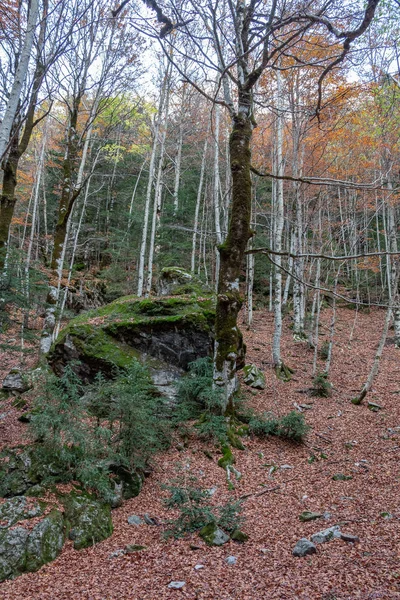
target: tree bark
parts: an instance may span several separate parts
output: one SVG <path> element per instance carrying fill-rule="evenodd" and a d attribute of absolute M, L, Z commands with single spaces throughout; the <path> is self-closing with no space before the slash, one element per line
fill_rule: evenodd
<path fill-rule="evenodd" d="M 250 147 L 253 126 L 249 112 L 250 106 L 249 98 L 244 97 L 241 103 L 245 109 L 234 116 L 229 145 L 230 151 L 230 165 L 232 176 L 232 207 L 227 238 L 224 243 L 219 246 L 220 260 L 220 269 L 218 287 L 215 332 L 214 383 L 224 389 L 224 412 L 228 414 L 234 412 L 233 396 L 238 387 L 236 369 L 242 366 L 244 351 L 242 336 L 237 324 L 237 319 L 242 303 L 239 287 L 239 277 L 247 244 L 251 234 L 250 228 L 252 188 L 250 167 L 251 163 L 251 151 Z"/>

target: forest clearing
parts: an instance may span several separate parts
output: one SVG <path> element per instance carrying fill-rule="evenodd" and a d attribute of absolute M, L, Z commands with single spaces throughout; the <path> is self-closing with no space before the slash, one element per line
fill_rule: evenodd
<path fill-rule="evenodd" d="M 0 0 L 0 600 L 147 600 L 185 598 L 212 600 L 351 600 L 400 599 L 399 477 L 400 396 L 400 5 L 399 0 L 236 0 L 122 0 Z"/>

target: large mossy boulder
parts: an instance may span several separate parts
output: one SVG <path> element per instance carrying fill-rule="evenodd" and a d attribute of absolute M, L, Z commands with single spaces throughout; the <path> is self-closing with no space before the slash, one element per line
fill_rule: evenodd
<path fill-rule="evenodd" d="M 65 515 L 71 527 L 69 533 L 69 538 L 73 540 L 75 549 L 79 550 L 93 545 L 96 543 L 108 538 L 113 532 L 113 527 L 111 515 L 111 508 L 109 504 L 102 503 L 86 494 L 78 495 L 80 494 L 71 493 L 62 500 L 65 508 Z"/>
<path fill-rule="evenodd" d="M 74 369 L 83 381 L 91 381 L 99 371 L 111 376 L 117 368 L 127 367 L 136 358 L 147 365 L 155 379 L 163 379 L 164 386 L 171 379 L 176 378 L 182 370 L 186 370 L 189 363 L 199 358 L 211 355 L 213 343 L 213 329 L 215 317 L 215 300 L 211 294 L 198 295 L 190 294 L 184 296 L 160 297 L 143 299 L 135 296 L 122 297 L 110 304 L 84 314 L 72 320 L 60 334 L 52 348 L 48 358 L 53 369 L 59 376 L 63 371 L 66 364 L 75 364 Z"/>

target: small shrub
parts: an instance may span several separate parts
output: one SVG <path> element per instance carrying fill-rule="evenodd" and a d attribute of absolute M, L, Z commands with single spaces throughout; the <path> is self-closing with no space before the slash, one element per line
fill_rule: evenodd
<path fill-rule="evenodd" d="M 213 506 L 208 503 L 211 496 L 210 492 L 196 486 L 197 481 L 196 477 L 189 475 L 178 477 L 171 485 L 163 485 L 162 488 L 170 493 L 169 497 L 164 500 L 164 504 L 169 508 L 174 509 L 178 509 L 180 514 L 176 519 L 169 521 L 169 529 L 165 532 L 166 537 L 172 536 L 178 539 L 188 533 L 192 533 L 211 523 L 215 524 L 230 533 L 239 528 L 243 520 L 240 514 L 242 507 L 242 501 L 228 502 L 224 505 L 220 506 Z"/>
<path fill-rule="evenodd" d="M 174 416 L 175 425 L 190 420 L 197 420 L 195 426 L 197 431 L 202 437 L 223 443 L 227 441 L 227 423 L 225 417 L 221 415 L 222 399 L 221 391 L 213 387 L 213 366 L 212 361 L 209 357 L 196 360 L 189 365 L 189 372 L 186 377 L 181 378 L 178 384 L 178 404 Z"/>
<path fill-rule="evenodd" d="M 313 380 L 313 387 L 311 390 L 311 395 L 319 397 L 330 397 L 332 389 L 332 384 L 328 380 L 328 373 L 324 372 L 319 372 L 321 373 L 317 373 Z"/>
<path fill-rule="evenodd" d="M 58 378 L 50 373 L 42 383 L 32 412 L 31 427 L 37 441 L 33 449 L 36 462 L 40 463 L 48 481 L 67 481 L 74 479 L 95 490 L 107 501 L 113 496 L 113 484 L 109 470 L 111 465 L 119 465 L 130 470 L 143 469 L 153 453 L 167 446 L 169 439 L 169 427 L 163 413 L 162 402 L 154 394 L 147 370 L 136 361 L 130 368 L 117 374 L 116 378 L 110 381 L 99 375 L 94 384 L 89 387 L 84 396 L 81 383 L 70 367 L 66 368 L 62 377 Z"/>
<path fill-rule="evenodd" d="M 329 349 L 330 345 L 328 340 L 325 340 L 321 347 L 319 351 L 319 355 L 321 359 L 325 360 L 328 358 L 329 354 Z"/>
<path fill-rule="evenodd" d="M 271 435 L 298 442 L 302 441 L 309 429 L 309 427 L 306 423 L 303 415 L 294 411 L 292 411 L 281 418 L 275 418 L 269 413 L 263 415 L 252 413 L 249 419 L 249 432 L 259 437 L 266 437 Z"/>

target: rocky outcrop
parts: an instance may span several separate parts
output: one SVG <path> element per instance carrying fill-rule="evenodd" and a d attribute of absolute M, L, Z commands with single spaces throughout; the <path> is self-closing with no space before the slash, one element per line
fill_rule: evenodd
<path fill-rule="evenodd" d="M 154 382 L 162 392 L 168 389 L 187 367 L 189 363 L 201 357 L 211 355 L 213 343 L 213 327 L 215 316 L 215 304 L 212 296 L 203 296 L 187 295 L 172 297 L 162 297 L 143 299 L 132 296 L 124 297 L 110 304 L 72 320 L 59 336 L 50 353 L 48 359 L 54 371 L 60 376 L 66 364 L 75 364 L 74 368 L 83 381 L 91 381 L 99 371 L 111 376 L 117 368 L 127 367 L 135 358 L 148 366 Z"/>

